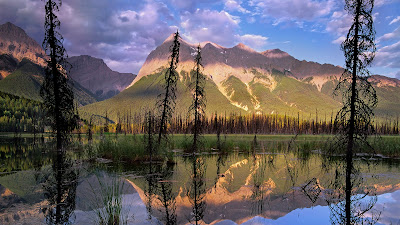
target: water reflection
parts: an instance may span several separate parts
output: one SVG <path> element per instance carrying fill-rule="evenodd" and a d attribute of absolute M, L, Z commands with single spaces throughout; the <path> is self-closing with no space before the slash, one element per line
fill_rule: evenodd
<path fill-rule="evenodd" d="M 353 156 L 349 156 L 348 154 L 345 160 L 335 161 L 334 163 L 330 163 L 335 169 L 335 174 L 330 191 L 326 192 L 326 200 L 329 206 L 331 212 L 330 217 L 331 224 L 376 224 L 380 217 L 381 211 L 373 209 L 378 199 L 376 193 L 376 189 L 374 185 L 368 185 L 368 183 L 374 182 L 373 180 L 375 176 L 370 176 L 368 181 L 365 176 L 361 171 L 360 164 L 355 165 Z M 368 170 L 372 165 L 368 161 L 362 164 Z"/>
<path fill-rule="evenodd" d="M 206 183 L 205 178 L 206 166 L 203 157 L 193 154 L 190 158 L 192 166 L 191 183 L 187 193 L 190 202 L 192 207 L 192 211 L 189 217 L 188 221 L 197 225 L 201 223 L 203 219 L 206 206 L 205 200 L 206 192 Z"/>
<path fill-rule="evenodd" d="M 147 166 L 148 173 L 145 177 L 146 183 L 146 187 L 143 189 L 145 198 L 143 201 L 145 202 L 146 208 L 148 215 L 148 219 L 150 222 L 155 214 L 164 224 L 170 225 L 177 224 L 176 203 L 176 196 L 173 191 L 173 185 L 174 181 L 172 178 L 174 168 L 174 164 L 162 163 L 164 164 L 157 163 L 150 161 Z"/>
<path fill-rule="evenodd" d="M 46 219 L 46 224 L 68 224 L 73 222 L 73 218 L 69 218 L 73 215 L 75 208 L 76 191 L 78 183 L 78 173 L 74 167 L 73 163 L 66 155 L 66 151 L 63 149 L 58 149 L 54 155 L 53 158 L 52 170 L 43 186 L 44 192 L 48 205 L 43 209 Z"/>
<path fill-rule="evenodd" d="M 130 178 L 125 183 L 125 187 L 131 186 L 132 191 L 122 193 L 122 207 L 131 207 L 131 213 L 135 215 L 134 219 L 129 216 L 128 223 L 146 222 L 150 224 L 208 224 L 221 222 L 235 224 L 250 224 L 254 223 L 269 224 L 344 224 L 348 221 L 354 224 L 375 222 L 384 207 L 378 224 L 398 223 L 400 217 L 396 211 L 400 205 L 399 194 L 400 184 L 400 173 L 398 160 L 361 160 L 357 158 L 351 161 L 353 169 L 350 176 L 351 186 L 346 186 L 346 161 L 339 157 L 328 158 L 319 154 L 301 154 L 295 150 L 271 153 L 258 149 L 250 154 L 237 152 L 226 154 L 208 154 L 184 156 L 177 154 L 174 158 L 175 164 L 171 164 L 155 162 L 134 164 L 118 164 L 118 171 L 115 165 L 104 163 L 100 164 L 90 161 L 88 167 L 78 173 L 77 166 L 71 158 L 76 158 L 73 152 L 58 152 L 50 155 L 47 147 L 33 147 L 23 143 L 17 149 L 12 142 L 8 147 L 0 147 L 2 156 L 0 164 L 4 173 L 0 177 L 0 190 L 3 198 L 0 198 L 0 224 L 14 224 L 13 215 L 23 216 L 14 212 L 18 210 L 24 213 L 31 212 L 31 217 L 42 218 L 35 220 L 23 220 L 38 224 L 45 221 L 50 224 L 62 224 L 83 221 L 87 224 L 96 223 L 86 215 L 93 208 L 78 206 L 88 201 L 88 194 L 83 187 L 90 181 L 93 171 L 103 171 L 107 174 L 112 173 L 124 180 Z M 346 191 L 351 190 L 350 206 L 352 210 L 350 221 L 346 217 Z M 39 209 L 29 210 L 37 205 L 46 209 L 45 214 L 39 214 Z M 8 156 L 21 156 L 11 161 Z M 78 210 L 75 210 L 75 199 L 77 199 Z M 42 148 L 35 153 L 34 148 Z"/>

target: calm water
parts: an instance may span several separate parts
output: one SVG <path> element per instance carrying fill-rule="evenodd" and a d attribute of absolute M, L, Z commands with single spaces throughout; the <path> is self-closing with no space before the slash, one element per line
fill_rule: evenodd
<path fill-rule="evenodd" d="M 346 172 L 346 164 L 339 158 L 326 160 L 319 154 L 299 154 L 275 151 L 270 153 L 263 150 L 251 154 L 235 151 L 229 154 L 205 154 L 193 156 L 184 156 L 180 151 L 175 152 L 174 164 L 145 162 L 135 164 L 113 163 L 102 159 L 86 160 L 87 155 L 78 149 L 56 153 L 49 150 L 48 144 L 28 139 L 13 140 L 2 138 L 0 142 L 0 224 L 94 224 L 99 223 L 101 216 L 113 214 L 123 222 L 130 224 L 337 224 L 343 223 L 345 215 L 345 190 L 351 190 L 351 220 L 357 223 L 379 219 L 376 224 L 400 224 L 400 161 L 377 158 L 357 158 L 351 163 L 355 169 L 351 176 L 351 188 L 345 186 Z"/>

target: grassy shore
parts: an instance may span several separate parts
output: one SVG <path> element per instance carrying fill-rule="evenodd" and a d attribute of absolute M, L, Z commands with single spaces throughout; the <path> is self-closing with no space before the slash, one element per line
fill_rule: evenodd
<path fill-rule="evenodd" d="M 288 150 L 290 144 L 290 150 L 301 151 L 305 153 L 326 149 L 327 145 L 333 136 L 329 135 L 257 135 L 255 143 L 254 140 L 254 135 L 242 134 L 237 134 L 221 135 L 219 142 L 216 134 L 205 134 L 201 139 L 201 148 L 202 152 L 215 153 L 226 153 L 234 151 L 248 152 L 252 151 L 265 152 L 280 152 Z M 98 157 L 110 159 L 128 161 L 132 162 L 146 160 L 149 158 L 144 139 L 144 135 L 139 134 L 135 135 L 129 135 L 120 134 L 117 136 L 112 133 L 101 136 L 98 134 L 94 135 L 94 141 L 89 145 L 86 139 L 86 135 L 81 135 L 82 141 L 81 146 L 89 152 L 89 157 Z M 367 150 L 363 153 L 372 153 L 391 158 L 400 158 L 400 136 L 381 136 L 379 137 L 372 137 L 368 138 L 374 151 Z M 179 134 L 170 135 L 170 140 L 169 144 L 158 149 L 154 159 L 160 159 L 169 158 L 177 152 L 191 152 L 191 135 Z M 0 137 L 9 138 L 15 137 L 13 133 L 0 133 Z M 33 134 L 23 133 L 21 138 L 33 138 Z M 78 142 L 77 135 L 73 135 L 74 147 Z M 49 134 L 44 134 L 44 137 L 49 137 Z M 43 134 L 37 134 L 40 138 Z"/>
<path fill-rule="evenodd" d="M 226 153 L 234 151 L 247 152 L 267 152 L 298 151 L 304 153 L 318 152 L 326 148 L 330 139 L 334 136 L 326 135 L 257 135 L 256 142 L 254 142 L 254 135 L 221 135 L 219 143 L 216 135 L 204 135 L 201 141 L 203 145 L 201 149 L 203 153 Z M 143 135 L 120 135 L 116 138 L 115 135 L 106 135 L 101 142 L 99 141 L 94 144 L 97 151 L 97 156 L 110 159 L 119 159 L 132 162 L 145 160 L 150 158 L 145 146 Z M 396 158 L 400 157 L 400 136 L 385 136 L 377 138 L 369 138 L 374 151 L 368 150 L 363 153 L 378 154 L 385 157 Z M 171 136 L 169 145 L 158 149 L 155 159 L 170 158 L 173 154 L 190 152 L 191 142 L 191 135 L 175 135 Z"/>

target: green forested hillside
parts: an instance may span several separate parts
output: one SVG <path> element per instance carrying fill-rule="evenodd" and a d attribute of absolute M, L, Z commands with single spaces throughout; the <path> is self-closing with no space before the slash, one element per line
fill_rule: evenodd
<path fill-rule="evenodd" d="M 83 117 L 93 114 L 105 116 L 106 110 L 111 120 L 116 121 L 119 113 L 122 115 L 130 111 L 133 113 L 143 113 L 147 110 L 155 111 L 156 109 L 157 96 L 163 91 L 162 87 L 164 80 L 164 71 L 160 71 L 160 72 L 144 77 L 137 82 L 131 87 L 110 99 L 85 106 L 80 108 L 81 113 Z M 205 89 L 207 101 L 207 107 L 206 112 L 209 114 L 217 112 L 222 113 L 240 112 L 245 114 L 245 111 L 233 106 L 229 101 L 218 89 L 214 82 L 207 78 Z M 188 72 L 183 71 L 181 74 L 182 79 L 178 81 L 177 88 L 176 113 L 185 116 L 192 101 L 190 92 L 188 88 L 189 76 Z"/>
<path fill-rule="evenodd" d="M 268 114 L 275 114 L 295 116 L 299 114 L 301 118 L 308 119 L 315 119 L 317 115 L 321 119 L 329 118 L 336 113 L 341 106 L 341 100 L 339 96 L 334 96 L 333 93 L 338 81 L 333 78 L 325 82 L 319 90 L 316 85 L 310 82 L 313 77 L 301 80 L 273 69 L 271 73 L 265 74 L 258 72 L 254 70 L 255 77 L 246 84 L 241 80 L 234 76 L 229 76 L 221 83 L 224 95 L 214 82 L 209 77 L 206 82 L 207 109 L 206 111 L 208 115 L 216 112 L 220 114 L 225 114 L 229 115 L 230 113 L 243 114 L 259 113 Z M 92 114 L 104 116 L 107 110 L 110 119 L 116 121 L 119 112 L 121 116 L 129 112 L 134 113 L 144 113 L 145 109 L 154 111 L 156 103 L 157 97 L 162 91 L 164 71 L 159 70 L 159 72 L 143 77 L 132 86 L 111 99 L 82 107 L 81 112 L 85 118 Z M 375 111 L 377 118 L 396 117 L 400 112 L 400 91 L 400 87 L 396 86 L 387 86 L 375 84 L 374 85 L 378 95 L 379 102 Z M 187 71 L 181 71 L 177 87 L 176 113 L 185 116 L 191 100 L 191 94 L 188 88 L 190 77 Z"/>
<path fill-rule="evenodd" d="M 40 86 L 43 81 L 44 77 L 44 70 L 43 68 L 27 59 L 23 59 L 18 65 L 17 69 L 12 73 L 2 80 L 0 80 L 0 91 L 6 93 L 37 101 L 41 101 L 40 92 Z M 81 105 L 85 105 L 93 103 L 97 101 L 91 92 L 87 90 L 80 85 L 76 82 L 72 81 L 73 83 L 73 90 L 75 94 L 75 98 L 77 102 Z"/>
<path fill-rule="evenodd" d="M 33 132 L 35 128 L 36 133 L 37 132 L 43 131 L 44 127 L 43 120 L 44 113 L 40 102 L 0 92 L 0 132 L 24 132 L 22 131 Z"/>

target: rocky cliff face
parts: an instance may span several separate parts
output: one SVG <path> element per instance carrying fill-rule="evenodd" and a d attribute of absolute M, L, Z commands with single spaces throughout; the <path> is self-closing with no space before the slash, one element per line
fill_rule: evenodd
<path fill-rule="evenodd" d="M 320 64 L 315 62 L 301 61 L 296 59 L 285 52 L 278 49 L 267 50 L 263 52 L 258 52 L 241 43 L 231 48 L 226 48 L 210 42 L 201 43 L 204 69 L 205 74 L 216 81 L 217 85 L 227 78 L 227 74 L 231 74 L 239 78 L 242 82 L 246 83 L 254 79 L 254 75 L 244 72 L 244 70 L 254 69 L 262 73 L 270 72 L 273 68 L 283 73 L 288 74 L 298 79 L 302 79 L 313 76 L 314 77 L 339 77 L 343 71 L 343 68 L 329 64 Z M 172 43 L 172 36 L 170 36 L 162 44 L 149 54 L 143 66 L 139 72 L 138 77 L 133 83 L 137 82 L 142 77 L 153 73 L 162 66 L 166 66 L 168 61 L 169 52 L 169 48 Z M 187 70 L 193 67 L 193 57 L 195 53 L 195 49 L 196 45 L 189 43 L 180 38 L 181 45 L 180 50 L 180 63 L 178 67 L 178 73 L 182 70 Z M 217 67 L 223 68 L 223 70 L 215 68 Z"/>
<path fill-rule="evenodd" d="M 71 57 L 67 60 L 72 66 L 70 73 L 71 78 L 78 82 L 84 87 L 89 90 L 94 94 L 101 100 L 109 98 L 117 94 L 123 90 L 132 82 L 136 75 L 129 73 L 120 73 L 112 70 L 106 65 L 102 59 L 95 58 L 87 55 L 78 56 Z"/>
<path fill-rule="evenodd" d="M 301 115 L 314 116 L 317 112 L 321 115 L 329 115 L 341 108 L 341 98 L 333 96 L 333 92 L 344 69 L 338 66 L 307 61 L 300 61 L 289 54 L 279 49 L 273 49 L 262 52 L 258 52 L 243 44 L 239 44 L 231 48 L 227 48 L 211 42 L 199 43 L 202 48 L 202 61 L 204 68 L 203 73 L 207 78 L 206 86 L 207 104 L 206 114 L 211 114 L 216 112 L 223 113 L 246 113 L 285 114 L 294 116 Z M 169 50 L 173 39 L 172 35 L 159 46 L 149 54 L 138 75 L 126 90 L 117 96 L 104 103 L 97 103 L 83 109 L 93 113 L 109 110 L 115 113 L 109 115 L 115 119 L 118 111 L 127 111 L 138 112 L 153 106 L 157 97 L 162 91 L 162 82 L 165 70 L 168 66 Z M 187 87 L 190 80 L 189 74 L 194 67 L 194 60 L 197 44 L 191 44 L 180 38 L 180 48 L 179 63 L 177 69 L 180 77 L 177 87 L 177 102 L 176 113 L 187 113 L 188 104 L 191 100 L 191 95 Z M 372 76 L 371 81 L 376 86 L 379 102 L 376 112 L 376 116 L 396 116 L 400 110 L 400 95 L 396 94 L 400 92 L 399 80 L 380 76 Z"/>
<path fill-rule="evenodd" d="M 37 42 L 27 35 L 23 29 L 11 23 L 7 22 L 7 23 L 0 25 L 0 55 L 3 55 L 0 60 L 0 71 L 2 78 L 6 77 L 10 72 L 10 68 L 6 68 L 3 66 L 1 66 L 2 62 L 6 59 L 10 62 L 11 61 L 21 62 L 23 58 L 26 58 L 37 64 L 41 66 L 45 66 L 46 58 L 45 53 L 42 48 Z M 15 64 L 14 62 L 9 65 Z"/>

